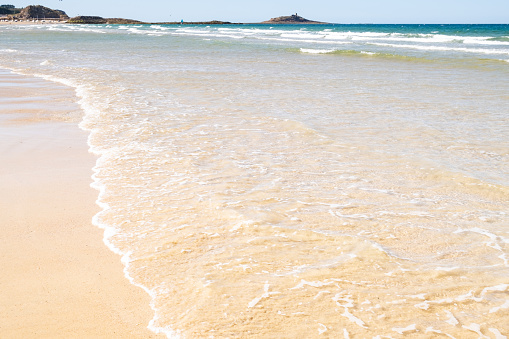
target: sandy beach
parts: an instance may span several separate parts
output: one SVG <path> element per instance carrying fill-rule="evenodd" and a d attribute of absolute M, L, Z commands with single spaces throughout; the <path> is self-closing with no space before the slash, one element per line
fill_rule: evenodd
<path fill-rule="evenodd" d="M 12 20 L 4 16 L 0 18 L 0 25 L 33 25 L 54 24 L 63 24 L 67 22 L 66 20 L 49 19 L 39 20 L 24 20 L 20 19 Z"/>
<path fill-rule="evenodd" d="M 96 157 L 88 152 L 87 134 L 77 127 L 80 111 L 71 89 L 39 79 L 34 79 L 0 70 L 0 221 L 2 228 L 0 244 L 0 314 L 0 338 L 156 338 L 146 327 L 153 315 L 149 305 L 150 298 L 143 290 L 130 284 L 123 274 L 119 256 L 111 253 L 102 240 L 102 230 L 92 225 L 91 220 L 98 209 L 95 203 L 98 192 L 90 187 L 92 170 Z"/>
<path fill-rule="evenodd" d="M 49 20 L 42 21 L 42 20 L 37 21 L 27 20 L 21 20 L 15 21 L 9 20 L 3 21 L 5 20 L 0 20 L 0 25 L 33 25 L 52 24 L 59 24 L 66 23 L 65 21 Z"/>

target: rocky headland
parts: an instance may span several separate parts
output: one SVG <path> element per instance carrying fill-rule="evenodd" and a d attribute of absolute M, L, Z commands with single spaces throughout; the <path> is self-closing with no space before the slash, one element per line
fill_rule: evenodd
<path fill-rule="evenodd" d="M 56 10 L 46 7 L 38 5 L 31 5 L 22 9 L 19 13 L 14 15 L 14 18 L 20 20 L 30 20 L 37 19 L 41 20 L 48 19 L 53 19 L 65 21 L 69 18 L 65 12 L 61 10 Z"/>

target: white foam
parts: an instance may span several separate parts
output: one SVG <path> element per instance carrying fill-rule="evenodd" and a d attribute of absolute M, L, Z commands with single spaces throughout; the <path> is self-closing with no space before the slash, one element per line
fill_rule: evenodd
<path fill-rule="evenodd" d="M 496 307 L 494 307 L 491 309 L 490 309 L 489 313 L 494 313 L 499 311 L 500 310 L 505 309 L 509 309 L 509 301 L 508 299 L 505 303 L 500 306 Z"/>
<path fill-rule="evenodd" d="M 411 332 L 416 331 L 416 324 L 412 324 L 404 328 L 392 328 L 392 330 L 402 335 L 406 333 L 407 332 Z"/>
<path fill-rule="evenodd" d="M 264 293 L 259 297 L 254 298 L 248 305 L 248 308 L 252 308 L 258 304 L 262 299 L 267 298 L 274 294 L 278 294 L 281 292 L 269 292 L 269 288 L 270 286 L 268 282 L 266 282 L 264 286 Z"/>
<path fill-rule="evenodd" d="M 394 44 L 384 43 L 370 42 L 370 44 L 378 46 L 390 47 L 410 49 L 426 50 L 431 51 L 451 51 L 471 53 L 490 54 L 509 54 L 509 50 L 488 49 L 470 48 L 459 47 L 439 46 L 412 45 L 404 44 Z"/>
<path fill-rule="evenodd" d="M 490 45 L 497 46 L 509 46 L 509 42 L 504 41 L 488 40 L 492 38 L 488 37 L 465 37 L 463 41 L 466 44 Z"/>
<path fill-rule="evenodd" d="M 303 288 L 304 286 L 319 287 L 328 286 L 334 284 L 334 282 L 328 282 L 314 281 L 310 282 L 303 279 L 302 279 L 300 283 L 299 284 L 292 288 L 290 288 L 290 290 Z"/>
<path fill-rule="evenodd" d="M 473 227 L 475 228 L 467 229 L 462 229 L 460 228 L 453 233 L 455 234 L 467 232 L 471 232 L 480 234 L 490 238 L 492 240 L 497 240 L 498 236 L 484 229 L 479 228 L 477 227 Z"/>
<path fill-rule="evenodd" d="M 302 48 L 299 50 L 303 53 L 314 54 L 327 54 L 332 53 L 336 51 L 336 49 L 314 49 Z"/>
<path fill-rule="evenodd" d="M 91 152 L 100 155 L 93 169 L 92 182 L 91 186 L 99 191 L 98 198 L 95 203 L 102 209 L 92 219 L 92 224 L 105 230 L 103 240 L 107 247 L 113 252 L 121 256 L 121 261 L 124 266 L 124 275 L 132 284 L 141 288 L 149 294 L 151 298 L 150 306 L 154 312 L 154 316 L 147 326 L 147 328 L 155 333 L 166 335 L 169 338 L 181 339 L 181 333 L 170 328 L 170 326 L 157 326 L 156 324 L 159 317 L 155 304 L 157 293 L 138 283 L 129 275 L 129 269 L 131 252 L 125 253 L 113 245 L 110 240 L 117 232 L 115 228 L 101 222 L 100 219 L 101 215 L 110 208 L 109 205 L 103 202 L 102 198 L 106 193 L 106 186 L 98 180 L 96 174 L 98 173 L 100 164 L 107 154 L 96 148 L 91 142 L 91 138 L 95 131 L 87 128 L 86 120 L 91 116 L 99 114 L 92 103 L 94 98 L 89 94 L 89 90 L 86 86 L 80 85 L 71 80 L 43 74 L 32 74 L 34 76 L 62 84 L 75 89 L 77 97 L 80 98 L 79 103 L 85 113 L 82 122 L 78 125 L 83 129 L 90 132 L 88 142 Z M 24 75 L 26 74 L 16 69 L 10 69 L 14 72 Z"/>
<path fill-rule="evenodd" d="M 414 295 L 409 295 L 408 297 L 416 299 L 419 299 L 424 300 L 427 294 L 425 293 L 420 293 L 422 294 Z"/>
<path fill-rule="evenodd" d="M 459 324 L 459 322 L 454 315 L 450 311 L 446 310 L 445 312 L 449 317 L 449 319 L 445 322 L 453 326 L 455 326 Z"/>
<path fill-rule="evenodd" d="M 364 321 L 355 316 L 354 316 L 345 306 L 344 311 L 341 315 L 345 317 L 352 322 L 359 326 L 363 328 L 367 328 Z"/>
<path fill-rule="evenodd" d="M 427 327 L 425 333 L 429 333 L 430 332 L 435 333 L 442 334 L 450 338 L 455 339 L 456 339 L 455 337 L 451 335 L 440 330 L 435 329 L 432 327 Z"/>
<path fill-rule="evenodd" d="M 325 291 L 321 291 L 317 293 L 318 294 L 314 296 L 313 299 L 317 299 L 321 297 L 322 295 L 326 294 L 330 294 L 331 292 L 326 290 Z"/>
<path fill-rule="evenodd" d="M 350 321 L 363 328 L 367 328 L 367 327 L 364 321 L 363 321 L 359 318 L 353 315 L 349 310 L 349 308 L 355 307 L 354 306 L 353 300 L 352 300 L 350 295 L 343 296 L 342 293 L 341 293 L 334 295 L 336 296 L 331 299 L 336 302 L 337 305 L 344 308 L 344 312 L 340 315 L 347 318 Z M 344 301 L 346 303 L 340 303 L 340 301 Z"/>
<path fill-rule="evenodd" d="M 438 271 L 443 271 L 450 272 L 461 268 L 456 266 L 454 267 L 436 267 L 435 269 Z"/>
<path fill-rule="evenodd" d="M 93 33 L 104 34 L 108 33 L 105 30 L 101 29 L 101 26 L 87 25 L 54 25 L 48 26 L 43 25 L 39 26 L 41 29 L 45 29 L 49 31 L 64 32 L 86 32 Z"/>
<path fill-rule="evenodd" d="M 472 331 L 478 334 L 479 336 L 479 338 L 485 338 L 490 339 L 488 336 L 484 335 L 481 331 L 481 327 L 479 324 L 475 323 L 471 323 L 471 324 L 467 326 L 465 325 L 462 326 L 462 328 Z"/>
<path fill-rule="evenodd" d="M 424 310 L 428 310 L 431 304 L 450 304 L 456 302 L 461 302 L 470 301 L 481 302 L 485 299 L 486 295 L 490 292 L 502 292 L 506 291 L 509 286 L 508 284 L 503 284 L 495 286 L 489 287 L 484 288 L 481 293 L 479 298 L 474 296 L 474 291 L 471 291 L 466 294 L 457 296 L 456 298 L 448 298 L 437 300 L 431 301 L 427 300 L 421 303 L 413 305 L 414 307 L 419 308 Z"/>
<path fill-rule="evenodd" d="M 324 324 L 318 323 L 319 326 L 318 331 L 319 335 L 323 334 L 323 333 L 327 332 L 328 328 Z"/>
<path fill-rule="evenodd" d="M 495 339 L 507 339 L 507 336 L 503 335 L 498 329 L 493 328 L 489 328 L 489 332 L 490 331 L 495 335 Z"/>
<path fill-rule="evenodd" d="M 509 284 L 501 284 L 496 286 L 484 288 L 482 292 L 481 293 L 481 297 L 483 297 L 489 292 L 494 291 L 503 292 L 507 290 L 509 286 Z"/>

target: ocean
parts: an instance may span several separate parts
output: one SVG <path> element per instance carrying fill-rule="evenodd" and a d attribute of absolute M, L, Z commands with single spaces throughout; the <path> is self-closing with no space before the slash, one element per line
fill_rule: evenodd
<path fill-rule="evenodd" d="M 154 316 L 148 327 L 172 338 L 393 338 L 403 337 L 506 338 L 509 328 L 509 25 L 227 25 L 223 26 L 121 25 L 0 25 L 0 67 L 72 86 L 84 112 L 80 127 L 90 132 L 89 147 L 98 157 L 93 177 L 101 211 L 92 222 L 104 230 L 104 242 L 121 257 L 128 280 L 149 292 Z"/>

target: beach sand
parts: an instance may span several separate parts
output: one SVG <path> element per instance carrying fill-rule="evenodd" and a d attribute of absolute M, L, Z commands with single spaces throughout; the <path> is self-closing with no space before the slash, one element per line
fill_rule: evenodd
<path fill-rule="evenodd" d="M 0 20 L 0 25 L 36 25 L 55 24 L 59 24 L 66 23 L 66 21 L 50 20 L 41 21 L 43 20 L 36 21 L 28 20 L 20 20 L 16 21 L 8 20 Z"/>
<path fill-rule="evenodd" d="M 91 218 L 99 210 L 95 203 L 98 192 L 90 187 L 92 170 L 96 157 L 88 152 L 87 133 L 77 127 L 79 112 L 72 89 L 39 79 L 34 79 L 0 71 L 0 292 L 0 338 L 157 338 L 146 327 L 153 315 L 149 305 L 150 298 L 143 290 L 130 284 L 123 274 L 120 257 L 110 251 L 102 241 L 102 230 L 92 225 Z"/>

